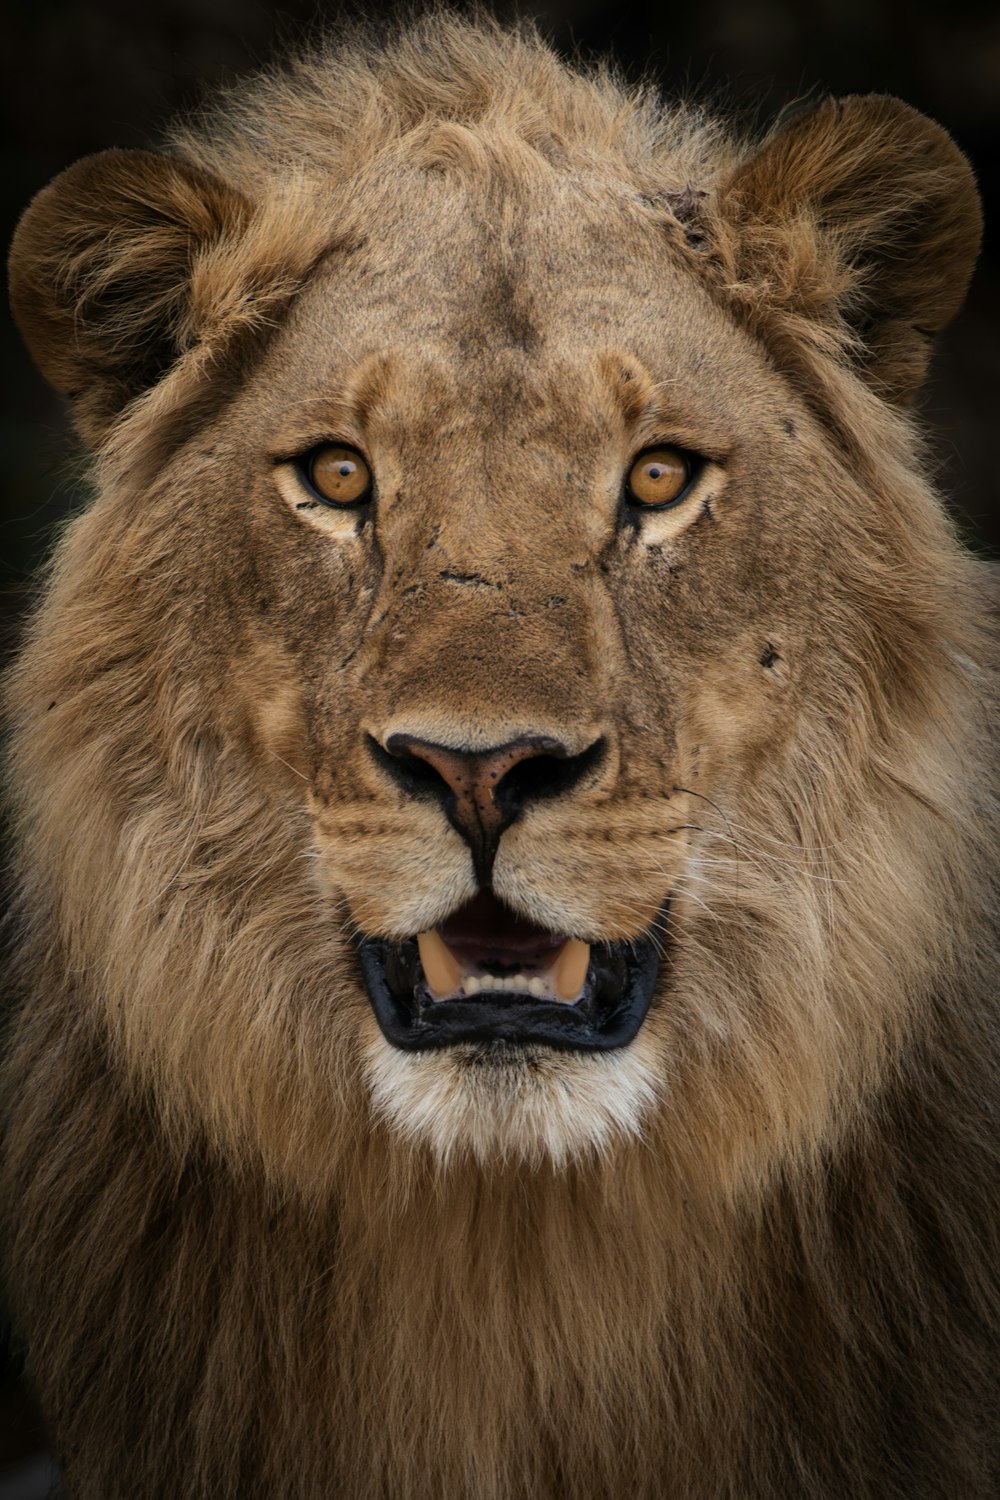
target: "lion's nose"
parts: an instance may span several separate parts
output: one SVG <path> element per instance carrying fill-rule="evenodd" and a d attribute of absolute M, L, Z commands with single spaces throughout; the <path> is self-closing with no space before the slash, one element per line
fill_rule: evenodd
<path fill-rule="evenodd" d="M 572 753 L 560 740 L 546 736 L 526 736 L 493 747 L 473 750 L 441 745 L 399 732 L 388 737 L 384 749 L 372 740 L 379 761 L 411 796 L 432 794 L 440 800 L 450 821 L 470 846 L 479 880 L 487 885 L 501 834 L 522 812 L 527 801 L 567 793 L 602 760 L 607 744 L 601 735 L 580 752 Z"/>

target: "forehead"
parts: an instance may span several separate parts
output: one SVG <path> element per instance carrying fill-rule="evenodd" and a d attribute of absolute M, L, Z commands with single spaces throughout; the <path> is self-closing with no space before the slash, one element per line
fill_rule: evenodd
<path fill-rule="evenodd" d="M 494 180 L 473 183 L 456 174 L 413 169 L 370 184 L 350 203 L 351 243 L 329 256 L 301 296 L 271 351 L 272 396 L 284 390 L 297 402 L 323 397 L 366 361 L 387 354 L 402 373 L 411 401 L 430 380 L 438 409 L 449 404 L 447 389 L 468 406 L 474 394 L 500 404 L 510 388 L 548 397 L 572 378 L 581 400 L 588 389 L 599 392 L 607 357 L 634 359 L 681 409 L 694 405 L 717 422 L 735 421 L 772 377 L 764 354 L 714 301 L 667 226 L 664 215 L 623 184 L 550 173 L 511 185 Z"/>

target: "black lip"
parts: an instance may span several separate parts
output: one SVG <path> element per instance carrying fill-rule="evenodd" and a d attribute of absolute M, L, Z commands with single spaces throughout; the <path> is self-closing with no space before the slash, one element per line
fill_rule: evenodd
<path fill-rule="evenodd" d="M 415 938 L 401 944 L 363 936 L 356 939 L 362 971 L 375 1016 L 388 1042 L 405 1051 L 441 1049 L 462 1042 L 497 1041 L 544 1044 L 561 1049 L 600 1051 L 622 1047 L 634 1039 L 648 1012 L 657 978 L 667 911 L 666 907 L 649 933 L 631 943 L 593 944 L 590 968 L 581 999 L 572 1006 L 508 993 L 482 994 L 468 1000 L 433 1001 L 421 979 L 411 986 L 390 987 L 386 968 L 398 975 L 401 969 L 417 969 Z"/>

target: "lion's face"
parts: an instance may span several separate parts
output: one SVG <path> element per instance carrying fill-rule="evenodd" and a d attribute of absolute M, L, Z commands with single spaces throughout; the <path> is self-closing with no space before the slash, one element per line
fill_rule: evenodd
<path fill-rule="evenodd" d="M 77 400 L 80 423 L 103 454 L 102 497 L 69 540 L 45 625 L 63 645 L 24 667 L 26 743 L 49 793 L 37 825 L 63 862 L 61 922 L 101 982 L 101 999 L 134 1064 L 230 1145 L 252 1139 L 286 1171 L 326 1161 L 367 1119 L 448 1156 L 565 1160 L 637 1137 L 724 1179 L 822 1138 L 904 1017 L 912 978 L 946 932 L 917 827 L 893 810 L 897 789 L 927 786 L 933 705 L 922 665 L 944 648 L 956 582 L 950 542 L 896 408 L 919 380 L 925 335 L 957 306 L 975 242 L 976 200 L 963 163 L 942 132 L 890 100 L 825 106 L 745 160 L 721 151 L 713 194 L 685 188 L 695 147 L 629 165 L 583 146 L 573 169 L 544 132 L 533 147 L 485 124 L 421 126 L 416 147 L 401 134 L 352 178 L 261 186 L 251 145 L 239 190 L 199 165 L 122 152 L 83 163 L 38 199 L 14 249 L 15 306 L 43 369 Z M 912 136 L 919 180 L 952 185 L 918 214 L 904 163 Z M 884 286 L 880 245 L 891 212 L 903 230 Z M 51 248 L 75 223 L 74 260 Z M 895 876 L 871 901 L 891 845 Z M 232 140 L 213 167 L 236 171 Z"/>
<path fill-rule="evenodd" d="M 309 813 L 315 877 L 351 955 L 349 1004 L 362 1064 L 380 1110 L 443 1150 L 568 1152 L 635 1128 L 677 1064 L 679 1015 L 671 998 L 684 967 L 687 929 L 714 916 L 696 849 L 704 808 L 734 806 L 790 732 L 802 665 L 830 655 L 823 606 L 832 589 L 840 508 L 866 502 L 764 353 L 711 303 L 649 207 L 622 194 L 594 205 L 572 184 L 537 191 L 496 229 L 475 195 L 416 171 L 373 208 L 371 236 L 321 269 L 213 440 L 210 567 L 198 593 L 212 598 L 219 566 L 253 570 L 253 609 L 241 593 L 232 626 L 231 670 L 262 757 L 280 758 Z M 308 456 L 332 444 L 360 453 L 372 473 L 371 497 L 351 504 L 325 503 L 308 485 Z M 627 478 L 639 455 L 668 447 L 689 456 L 681 496 L 660 509 L 628 494 Z M 207 547 L 203 515 L 183 539 L 196 575 Z"/>

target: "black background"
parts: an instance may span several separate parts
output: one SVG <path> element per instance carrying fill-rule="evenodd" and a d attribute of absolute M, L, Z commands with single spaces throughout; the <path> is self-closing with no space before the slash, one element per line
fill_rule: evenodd
<path fill-rule="evenodd" d="M 1000 482 L 992 448 L 997 421 L 1000 314 L 1000 8 L 970 0 L 741 0 L 555 0 L 516 7 L 496 0 L 497 14 L 534 14 L 562 50 L 584 55 L 610 50 L 631 75 L 652 74 L 669 94 L 712 98 L 721 109 L 762 124 L 789 102 L 832 92 L 893 92 L 944 123 L 970 158 L 981 182 L 987 221 L 986 245 L 965 310 L 939 340 L 939 355 L 923 406 L 935 430 L 944 490 L 973 546 L 990 552 L 1000 547 Z M 51 176 L 87 152 L 107 147 L 153 145 L 167 115 L 196 103 L 203 90 L 259 63 L 320 25 L 335 29 L 343 14 L 335 4 L 288 0 L 279 6 L 237 0 L 38 0 L 6 0 L 0 31 L 0 85 L 5 113 L 0 176 L 0 226 L 8 240 L 21 208 Z M 4 320 L 0 369 L 0 642 L 10 648 L 30 593 L 30 577 L 64 517 L 81 498 L 78 457 L 62 407 L 31 367 L 8 320 Z M 41 1440 L 16 1381 L 14 1359 L 0 1391 L 0 1500 L 29 1491 L 4 1490 L 5 1466 L 29 1453 Z"/>

